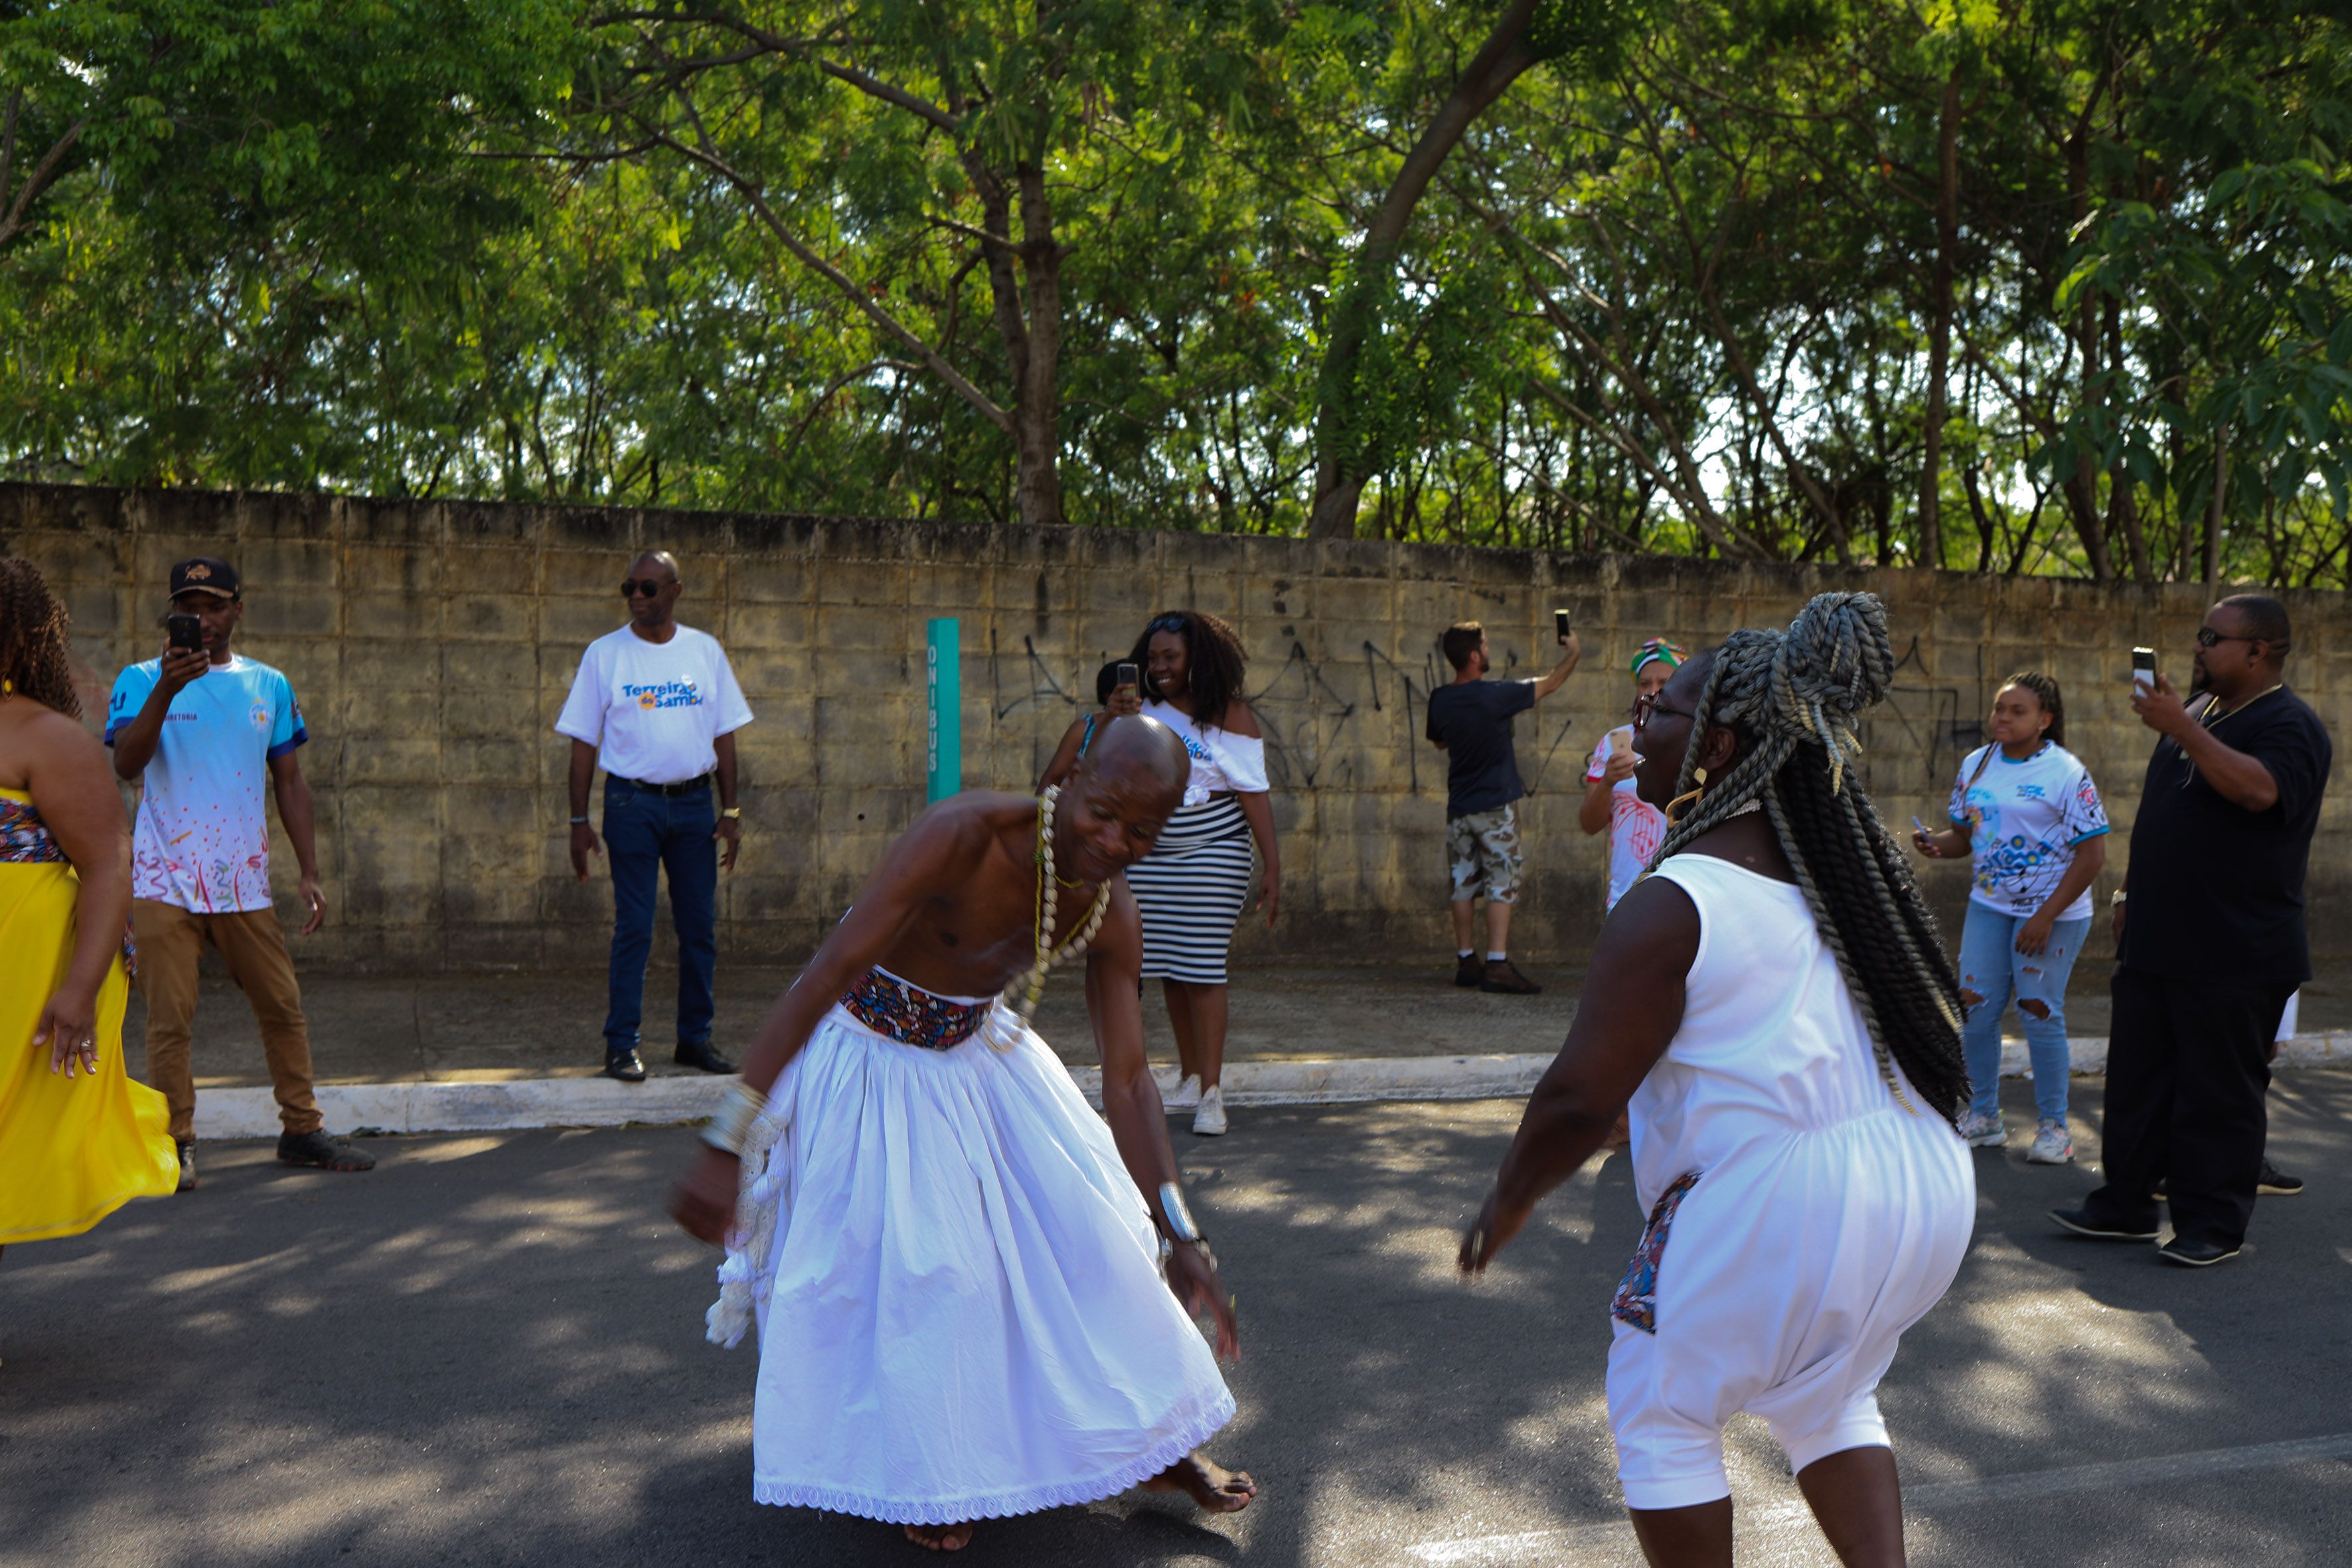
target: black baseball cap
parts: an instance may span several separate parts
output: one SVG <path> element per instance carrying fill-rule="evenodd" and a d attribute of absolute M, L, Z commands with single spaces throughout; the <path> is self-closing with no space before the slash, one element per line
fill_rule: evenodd
<path fill-rule="evenodd" d="M 235 567 L 225 560 L 212 557 L 194 557 L 175 563 L 171 570 L 169 597 L 175 599 L 185 593 L 206 593 L 235 601 L 242 596 L 239 579 Z"/>

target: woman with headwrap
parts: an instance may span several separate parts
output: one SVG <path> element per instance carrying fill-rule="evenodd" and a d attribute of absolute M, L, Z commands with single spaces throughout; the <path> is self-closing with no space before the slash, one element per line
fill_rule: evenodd
<path fill-rule="evenodd" d="M 1857 777 L 1858 718 L 1884 697 L 1895 665 L 1882 605 L 1868 594 L 1820 595 L 1784 632 L 1743 631 L 1680 668 L 1636 719 L 1639 788 L 1673 823 L 1650 874 L 1619 903 L 1593 950 L 1588 990 L 1566 1044 L 1535 1091 L 1494 1187 L 1460 1252 L 1464 1269 L 1480 1271 L 1525 1224 L 1537 1199 L 1580 1167 L 1628 1112 L 1635 1184 L 1650 1220 L 1613 1303 L 1607 1396 L 1625 1500 L 1648 1562 L 1661 1567 L 1731 1563 L 1732 1510 L 1723 1458 L 1723 1426 L 1743 1410 L 1768 1422 L 1840 1560 L 1883 1568 L 1904 1563 L 1899 1485 L 1874 1393 L 1904 1331 L 1941 1299 L 1969 1243 L 1975 1204 L 1972 1167 L 1952 1123 L 1968 1099 L 1957 981 L 1898 845 L 1883 827 Z"/>
<path fill-rule="evenodd" d="M 1657 807 L 1641 798 L 1633 773 L 1639 760 L 1633 746 L 1633 724 L 1630 722 L 1608 730 L 1588 760 L 1584 778 L 1588 788 L 1580 811 L 1580 824 L 1588 835 L 1610 832 L 1610 875 L 1605 909 L 1612 910 L 1646 868 L 1665 835 L 1666 820 Z M 1655 695 L 1688 657 L 1685 648 L 1660 637 L 1643 642 L 1631 659 L 1634 714 L 1643 702 Z"/>

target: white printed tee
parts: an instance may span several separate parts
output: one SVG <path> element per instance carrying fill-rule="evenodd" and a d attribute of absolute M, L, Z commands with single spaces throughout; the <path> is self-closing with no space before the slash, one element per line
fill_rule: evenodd
<path fill-rule="evenodd" d="M 1641 876 L 1662 842 L 1668 826 L 1663 811 L 1640 798 L 1636 781 L 1631 778 L 1619 781 L 1612 789 L 1610 833 L 1611 869 L 1606 908 L 1612 910 Z M 1633 726 L 1622 725 L 1607 732 L 1588 761 L 1584 777 L 1588 783 L 1601 781 L 1612 747 L 1632 751 Z"/>
<path fill-rule="evenodd" d="M 716 767 L 715 739 L 747 725 L 753 719 L 721 645 L 708 634 L 679 625 L 667 643 L 652 643 L 625 626 L 588 646 L 556 727 L 558 732 L 598 748 L 598 763 L 608 774 L 647 784 L 677 784 L 709 773 Z"/>
<path fill-rule="evenodd" d="M 307 731 L 289 679 L 273 667 L 233 654 L 226 665 L 214 665 L 171 700 L 154 757 L 144 770 L 134 826 L 132 897 L 159 900 L 198 914 L 238 912 L 270 908 L 268 819 L 265 795 L 269 762 L 307 742 Z M 160 658 L 128 667 L 112 688 L 105 735 L 108 745 L 143 709 L 160 679 Z"/>
<path fill-rule="evenodd" d="M 1970 900 L 2009 916 L 2031 916 L 2041 909 L 2071 867 L 2078 846 L 2110 830 L 2101 800 L 2083 763 L 2062 746 L 2047 742 L 2022 761 L 2010 759 L 1995 745 L 1979 748 L 1962 761 L 1948 807 L 1952 822 L 1970 827 L 1974 883 Z M 2057 919 L 2087 919 L 2093 911 L 2087 887 Z"/>

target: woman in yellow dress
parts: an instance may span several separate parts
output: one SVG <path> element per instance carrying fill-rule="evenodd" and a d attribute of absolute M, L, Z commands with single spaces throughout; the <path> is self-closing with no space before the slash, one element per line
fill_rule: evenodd
<path fill-rule="evenodd" d="M 163 1096 L 130 1079 L 121 1042 L 128 984 L 124 938 L 130 902 L 130 833 L 114 779 L 100 743 L 83 729 L 67 657 L 67 616 L 36 568 L 20 559 L 0 559 L 0 1246 L 84 1233 L 131 1198 L 174 1192 L 179 1171 Z"/>

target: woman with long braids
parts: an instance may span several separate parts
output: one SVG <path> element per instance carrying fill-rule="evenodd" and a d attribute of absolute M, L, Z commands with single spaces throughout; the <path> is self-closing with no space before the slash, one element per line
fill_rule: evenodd
<path fill-rule="evenodd" d="M 67 656 L 68 617 L 36 567 L 19 558 L 0 558 L 0 1245 L 80 1235 L 134 1196 L 171 1194 L 178 1183 L 178 1164 L 163 1096 L 129 1078 L 120 1038 L 128 993 L 124 947 L 131 900 L 130 829 L 104 750 L 78 722 L 80 710 Z"/>
<path fill-rule="evenodd" d="M 1189 609 L 1167 612 L 1149 623 L 1129 658 L 1143 668 L 1147 714 L 1175 731 L 1191 758 L 1192 773 L 1181 804 L 1148 856 L 1128 868 L 1127 879 L 1142 915 L 1142 977 L 1160 979 L 1180 1057 L 1181 1085 L 1166 1100 L 1169 1109 L 1195 1108 L 1192 1132 L 1213 1137 L 1228 1131 L 1220 1082 L 1228 1016 L 1226 961 L 1233 932 L 1248 895 L 1253 837 L 1263 865 L 1259 902 L 1270 930 L 1279 905 L 1279 860 L 1260 729 L 1242 689 L 1244 653 L 1235 629 L 1216 616 Z"/>
<path fill-rule="evenodd" d="M 1650 1221 L 1614 1300 L 1607 1395 L 1624 1499 L 1649 1563 L 1685 1568 L 1732 1562 L 1732 1509 L 1723 1458 L 1723 1426 L 1742 1410 L 1769 1422 L 1832 1546 L 1848 1568 L 1898 1568 L 1905 1561 L 1897 1475 L 1874 1393 L 1904 1332 L 1943 1296 L 1969 1245 L 1975 1205 L 1972 1167 L 1952 1123 L 1969 1097 L 1956 980 L 1904 858 L 1861 788 L 1855 724 L 1885 694 L 1895 666 L 1882 605 L 1873 595 L 1840 592 L 1816 596 L 1785 632 L 1743 631 L 1681 668 L 1637 714 L 1638 786 L 1672 824 L 1649 875 L 1617 904 L 1591 953 L 1588 992 L 1561 1052 L 1536 1089 L 1493 1189 L 1460 1250 L 1464 1270 L 1481 1271 L 1526 1223 L 1536 1201 L 1581 1165 L 1628 1116 L 1635 1184 Z"/>

